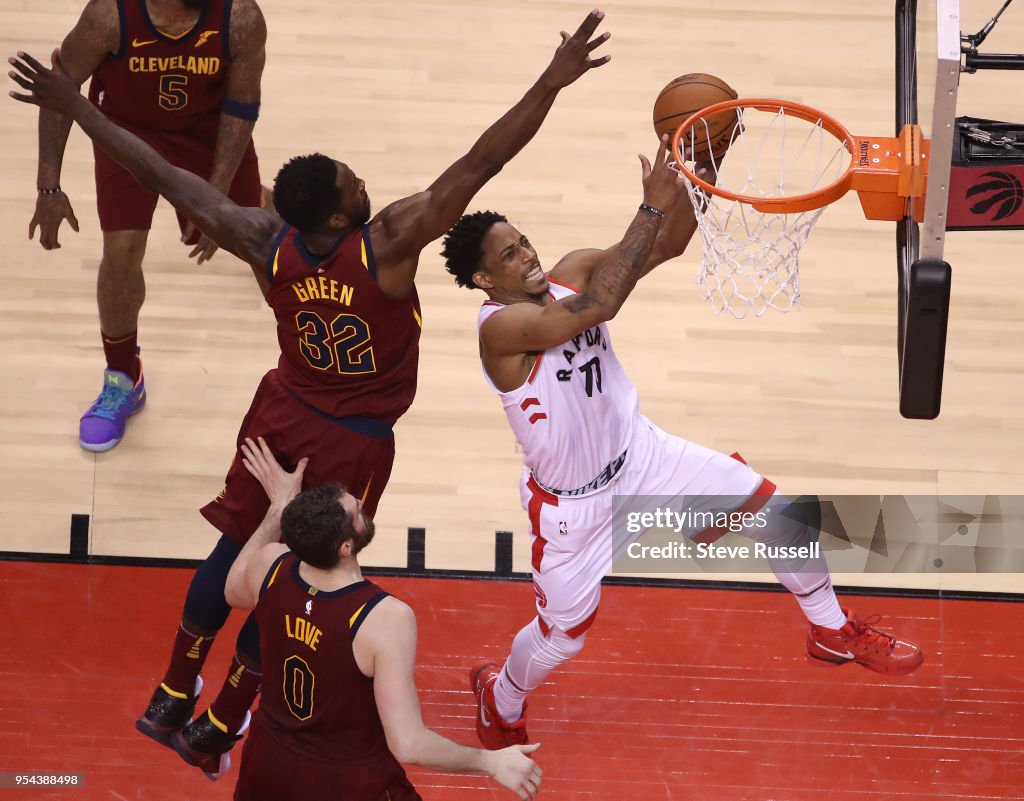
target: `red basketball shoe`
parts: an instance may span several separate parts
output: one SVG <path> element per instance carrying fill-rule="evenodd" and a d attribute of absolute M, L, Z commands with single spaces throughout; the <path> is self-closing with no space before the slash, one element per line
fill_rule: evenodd
<path fill-rule="evenodd" d="M 837 665 L 855 662 L 877 672 L 893 675 L 909 674 L 921 665 L 924 657 L 921 648 L 915 644 L 900 640 L 873 627 L 881 619 L 879 615 L 874 615 L 864 621 L 858 620 L 854 611 L 842 608 L 848 622 L 839 630 L 812 625 L 808 635 L 807 646 L 808 655 L 816 660 Z"/>
<path fill-rule="evenodd" d="M 513 745 L 525 745 L 529 743 L 525 725 L 526 704 L 519 720 L 511 724 L 505 722 L 497 711 L 494 695 L 494 685 L 499 673 L 497 666 L 492 660 L 484 659 L 474 665 L 469 674 L 471 688 L 477 700 L 477 709 L 476 726 L 478 738 L 487 750 L 498 750 Z"/>

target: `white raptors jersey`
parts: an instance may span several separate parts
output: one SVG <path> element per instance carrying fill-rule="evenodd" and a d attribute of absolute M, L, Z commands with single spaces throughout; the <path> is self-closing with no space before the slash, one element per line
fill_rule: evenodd
<path fill-rule="evenodd" d="M 499 392 L 484 372 L 489 384 L 498 392 L 513 431 L 524 453 L 525 464 L 545 488 L 565 495 L 583 495 L 600 488 L 619 470 L 639 413 L 637 392 L 613 351 L 606 325 L 602 323 L 540 354 L 526 382 L 510 392 Z M 506 305 L 489 300 L 483 304 L 478 317 L 478 330 L 492 314 L 500 313 Z M 575 290 L 551 281 L 549 293 L 554 301 L 576 294 Z"/>

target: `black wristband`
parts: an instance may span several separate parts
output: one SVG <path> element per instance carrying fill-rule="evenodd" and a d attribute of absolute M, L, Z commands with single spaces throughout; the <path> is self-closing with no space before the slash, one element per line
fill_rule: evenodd
<path fill-rule="evenodd" d="M 259 101 L 252 103 L 245 103 L 230 97 L 226 96 L 222 99 L 221 112 L 246 121 L 255 122 L 259 116 L 260 105 Z"/>
<path fill-rule="evenodd" d="M 37 188 L 38 193 L 42 195 L 54 195 L 63 192 L 59 184 L 57 186 L 50 188 Z"/>
<path fill-rule="evenodd" d="M 648 212 L 655 215 L 660 218 L 664 218 L 665 214 L 662 210 L 656 208 L 645 203 L 641 203 L 639 206 L 639 210 Z"/>

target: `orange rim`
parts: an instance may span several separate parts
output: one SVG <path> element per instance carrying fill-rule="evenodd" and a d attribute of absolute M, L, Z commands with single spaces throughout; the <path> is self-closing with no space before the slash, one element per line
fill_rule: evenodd
<path fill-rule="evenodd" d="M 842 124 L 832 117 L 812 107 L 789 101 L 770 98 L 748 98 L 721 102 L 702 109 L 683 121 L 673 136 L 672 147 L 674 158 L 681 172 L 694 184 L 716 196 L 750 205 L 759 212 L 772 213 L 797 213 L 823 207 L 837 200 L 850 190 L 855 168 L 856 139 Z M 706 116 L 733 108 L 754 108 L 760 111 L 773 112 L 784 110 L 790 115 L 813 124 L 820 123 L 822 128 L 842 142 L 850 157 L 850 163 L 845 172 L 831 184 L 815 191 L 785 197 L 769 198 L 734 193 L 704 181 L 685 165 L 681 145 L 684 135 Z"/>

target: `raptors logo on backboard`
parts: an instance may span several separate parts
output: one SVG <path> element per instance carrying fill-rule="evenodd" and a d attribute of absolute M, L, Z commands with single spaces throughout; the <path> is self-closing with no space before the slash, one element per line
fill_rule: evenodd
<path fill-rule="evenodd" d="M 1006 218 L 1019 210 L 1024 200 L 1024 188 L 1016 177 L 1006 171 L 991 171 L 983 174 L 982 178 L 966 191 L 966 197 L 972 199 L 971 211 L 976 214 L 989 216 L 992 220 L 997 221 Z"/>
<path fill-rule="evenodd" d="M 982 167 L 954 165 L 951 171 L 947 230 L 978 230 L 994 228 L 1024 228 L 1024 165 L 1005 164 L 998 171 Z"/>

